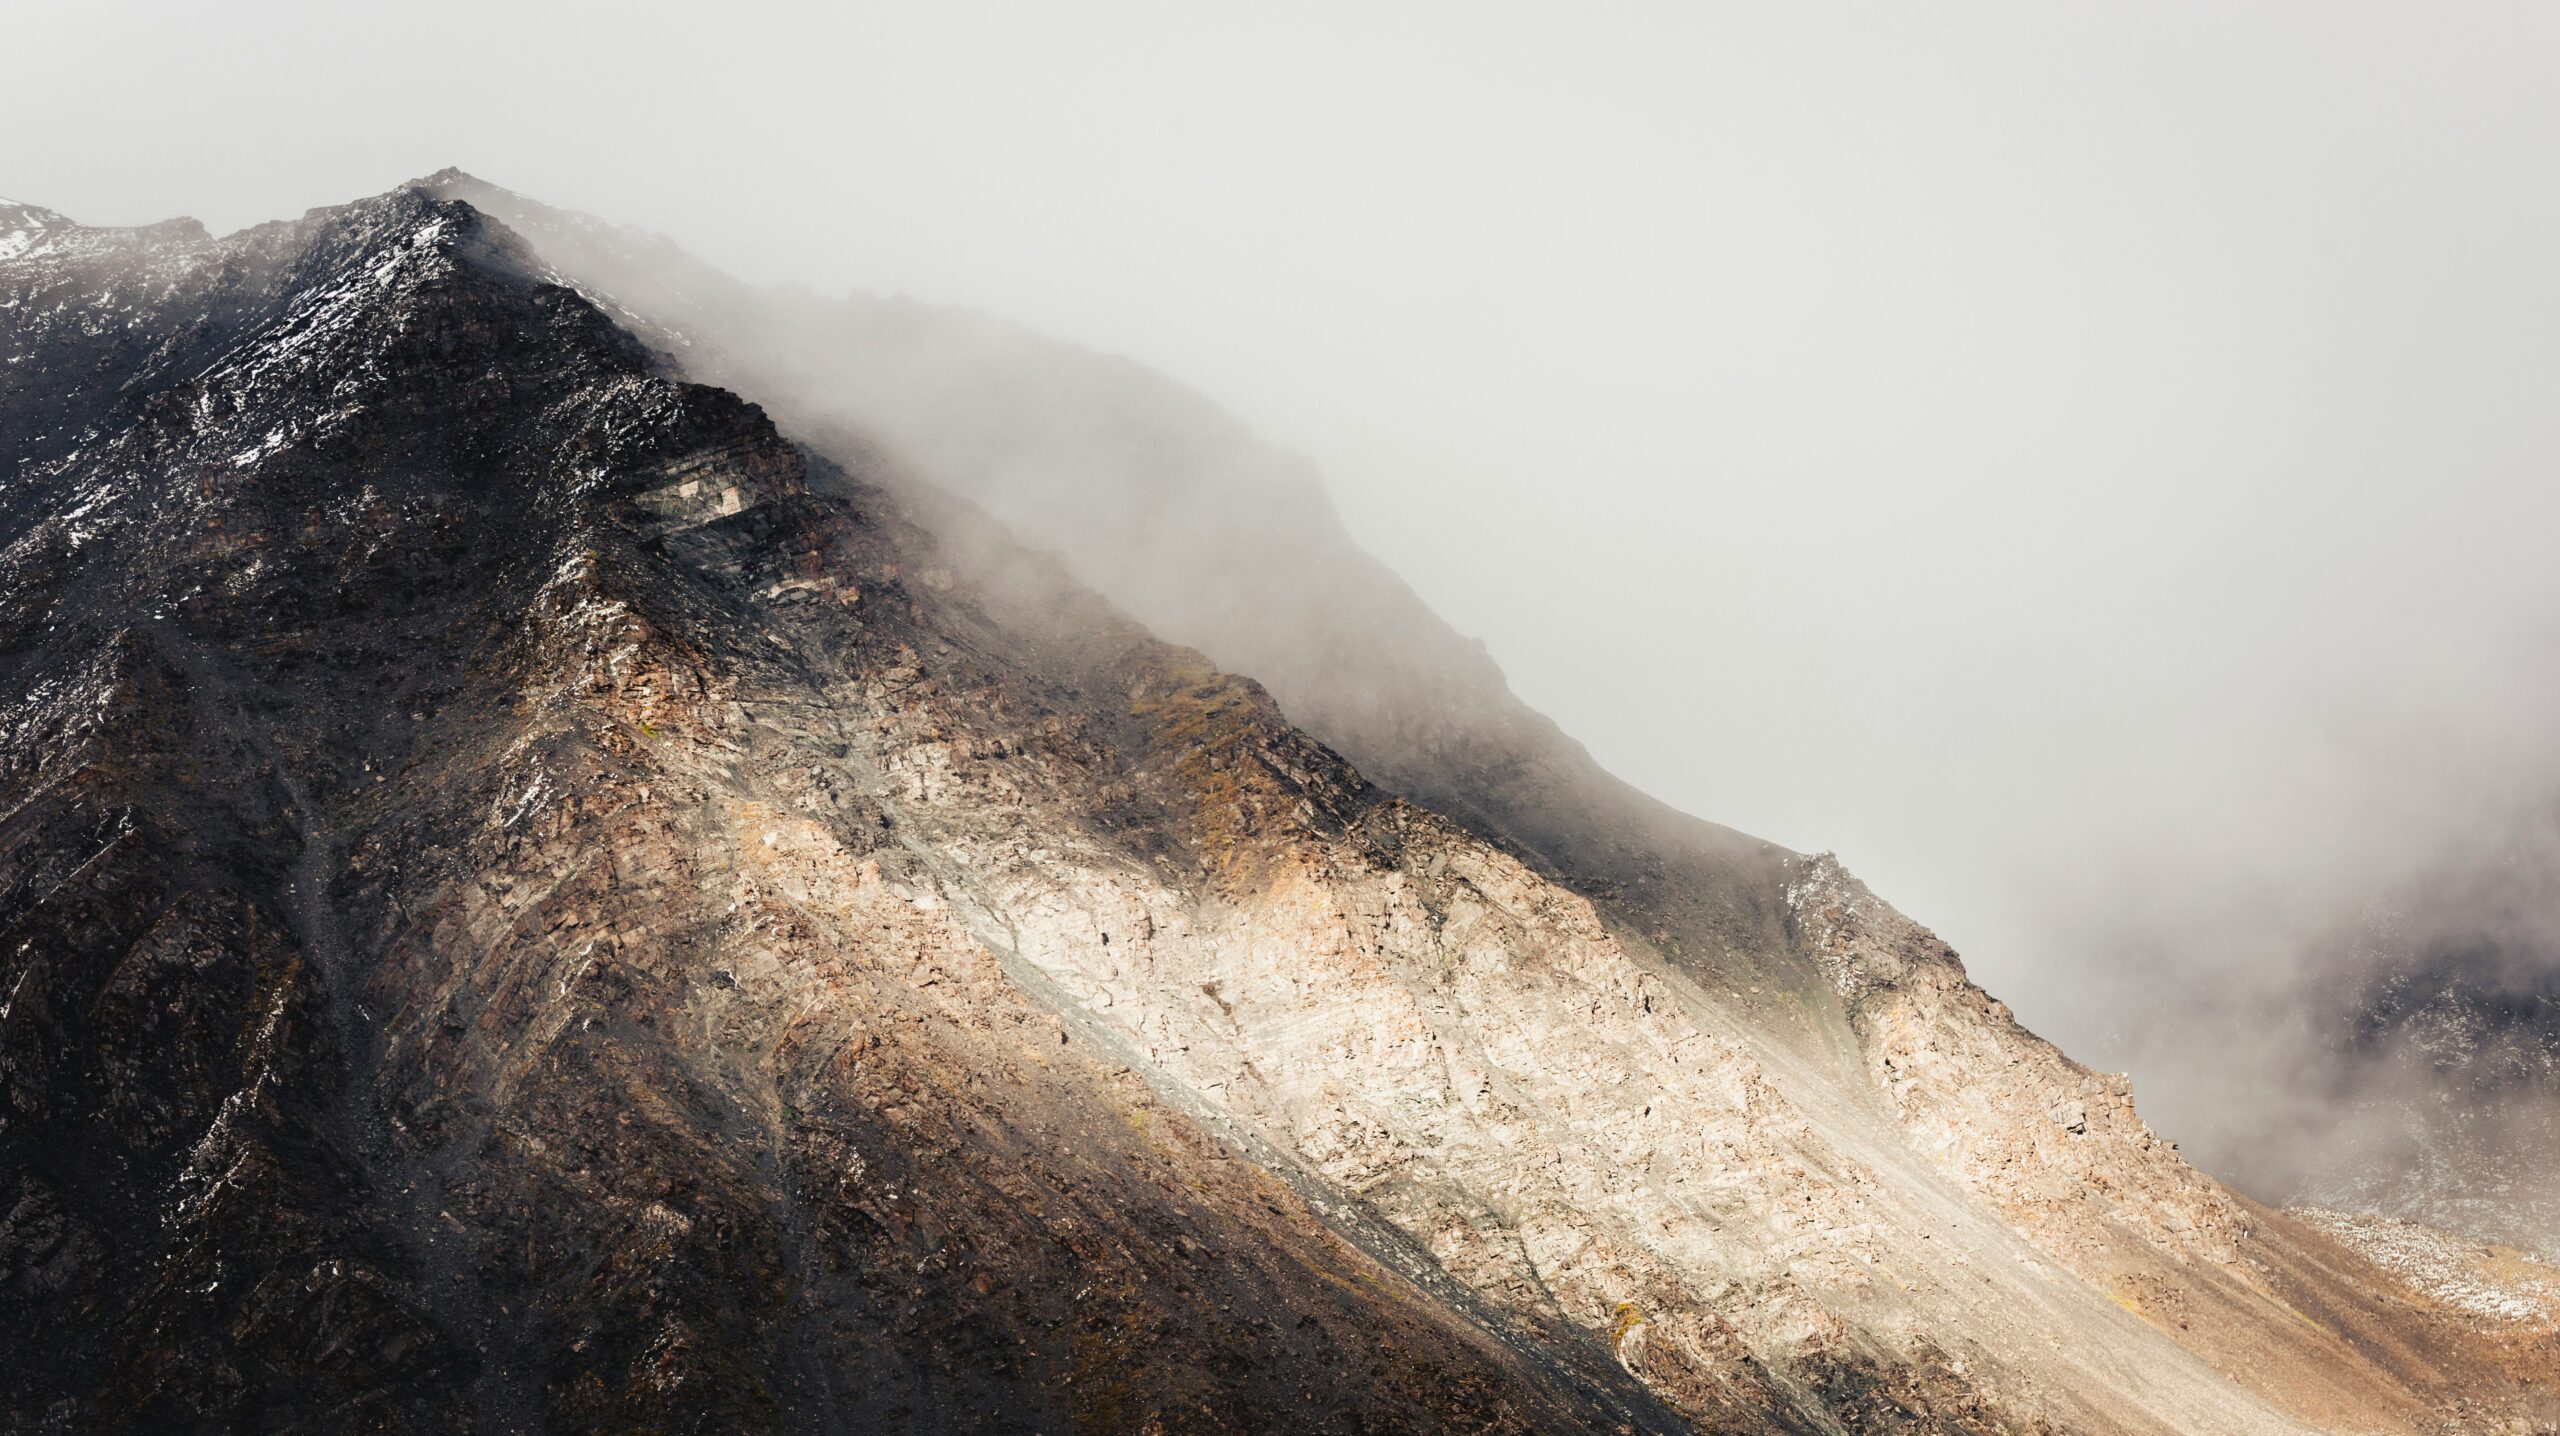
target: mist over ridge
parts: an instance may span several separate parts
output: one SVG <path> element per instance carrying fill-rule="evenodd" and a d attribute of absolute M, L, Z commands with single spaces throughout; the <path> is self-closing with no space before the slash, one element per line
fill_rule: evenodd
<path fill-rule="evenodd" d="M 1291 709 L 1379 777 L 1451 811 L 1481 810 L 1481 765 L 1494 753 L 1495 771 L 1582 773 L 1529 779 L 1545 818 L 1522 834 L 1535 847 L 1561 793 L 1619 791 L 1572 741 L 1511 700 L 1501 671 L 1360 551 L 1334 518 L 1317 470 L 1163 376 L 984 316 L 896 299 L 825 300 L 785 288 L 757 296 L 634 230 L 600 229 L 464 175 L 442 186 L 541 237 L 583 281 L 683 330 L 667 342 L 723 380 L 784 403 L 803 426 L 876 441 L 931 485 L 969 496 L 1165 633 L 1269 682 Z M 2482 861 L 2560 789 L 2539 717 L 2554 707 L 2543 664 L 2468 680 L 2471 690 L 2358 712 L 2341 693 L 2280 692 L 2260 739 L 2226 733 L 2222 762 L 2272 743 L 2206 808 L 2192 792 L 2109 814 L 2079 847 L 2047 848 L 1995 929 L 2028 934 L 2041 967 L 2007 972 L 1995 948 L 1985 976 L 2075 1048 L 2141 1075 L 2149 1107 L 2211 1165 L 2272 1198 L 2316 1197 L 2380 1180 L 2357 1167 L 2448 1172 L 2409 1153 L 2446 1119 L 2410 1116 L 2424 1081 L 2354 1045 L 2359 1003 L 2387 968 L 2358 929 L 2392 904 L 2459 921 L 2423 886 Z M 2547 1080 L 2498 1091 L 2499 1131 L 2537 1131 L 2557 1109 Z M 1567 827 L 1665 831 L 1631 792 Z M 2490 958 L 2549 972 L 2548 944 L 2523 943 Z M 2487 1138 L 2459 1166 L 2533 1145 Z M 2540 1244 L 2539 1225 L 2491 1222 L 2508 1239 Z M 1648 879 L 1612 869 L 1589 875 L 1612 890 Z M 2404 1196 L 2394 1208 L 2441 1219 L 2447 1211 Z"/>
<path fill-rule="evenodd" d="M 1172 375 L 1321 471 L 1350 529 L 1608 766 L 1672 804 L 1801 850 L 1833 848 L 1946 930 L 2040 1022 L 2117 1051 L 2123 995 L 2078 996 L 2127 963 L 2176 965 L 2202 925 L 2156 906 L 2332 909 L 2540 780 L 2553 602 L 2535 536 L 2548 528 L 2555 201 L 2539 154 L 2549 17 L 2532 6 L 2470 5 L 2443 19 L 2302 5 L 2097 16 L 1988 7 L 1926 22 L 1874 5 L 1564 18 L 1521 7 L 1363 17 L 1227 18 L 1136 5 L 1094 16 L 760 17 L 685 46 L 560 10 L 463 6 L 397 45 L 287 4 L 221 21 L 124 5 L 30 15 L 25 43 L 65 57 L 0 100 L 22 135 L 82 106 L 58 87 L 100 72 L 233 127 L 219 171 L 120 140 L 119 165 L 31 146 L 0 186 L 91 222 L 142 223 L 190 212 L 225 230 L 455 163 L 551 203 L 660 231 L 749 281 L 915 296 L 1017 321 Z M 388 79 L 482 78 L 471 106 L 365 103 Z M 123 108 L 101 135 L 149 133 L 149 111 Z M 470 37 L 502 16 L 514 42 L 494 56 Z M 686 102 L 633 107 L 652 85 Z"/>
<path fill-rule="evenodd" d="M 80 107 L 105 66 L 135 98 L 0 167 L 0 1291 L 1 1411 L 116 1425 L 336 1409 L 518 1428 L 953 1429 L 963 1412 L 1118 1430 L 1141 1419 L 1663 1430 L 2130 1432 L 2541 1429 L 2560 1294 L 2560 442 L 2560 211 L 2542 9 L 1903 13 L 1884 6 L 1221 16 L 1117 2 L 1094 14 L 749 10 L 679 46 L 662 27 L 460 2 L 416 34 L 271 0 L 233 26 L 126 1 L 28 18 L 42 66 L 0 99 L 15 134 Z M 203 164 L 142 142 L 186 124 L 225 141 Z"/>

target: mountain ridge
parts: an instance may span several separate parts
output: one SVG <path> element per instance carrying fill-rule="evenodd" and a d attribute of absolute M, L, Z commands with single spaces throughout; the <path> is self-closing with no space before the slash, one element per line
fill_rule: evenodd
<path fill-rule="evenodd" d="M 2224 1192 L 2149 1137 L 2123 1092 L 2019 1030 L 1941 945 L 1826 861 L 1744 847 L 1779 882 L 1759 917 L 1681 906 L 1662 943 L 1549 874 L 1548 849 L 1374 785 L 1260 685 L 1158 640 L 967 508 L 792 443 L 735 393 L 678 380 L 522 239 L 464 204 L 410 189 L 241 238 L 131 237 L 5 277 L 10 295 L 91 296 L 78 323 L 0 335 L 57 381 L 0 390 L 14 457 L 0 570 L 0 662 L 31 699 L 12 720 L 1 900 L 12 998 L 0 1015 L 10 1213 L 0 1246 L 26 1352 L 33 1293 L 77 1311 L 61 1371 L 10 1370 L 22 1425 L 344 1420 L 387 1428 L 1354 1429 L 2186 1430 L 2417 1429 L 2468 1402 L 2528 1414 L 2538 1318 L 2493 1329 L 2390 1288 L 2348 1250 Z M 153 308 L 113 308 L 111 268 L 154 276 Z M 137 900 L 182 867 L 205 895 Z M 1445 746 L 1407 769 L 1461 781 Z M 141 1041 L 172 1002 L 186 1039 Z M 44 1157 L 49 1133 L 97 1160 Z"/>
<path fill-rule="evenodd" d="M 1075 575 L 1150 627 L 1270 686 L 1294 715 L 1382 784 L 1459 818 L 1612 911 L 1626 925 L 1711 967 L 1746 948 L 1755 974 L 1785 945 L 1778 929 L 1788 850 L 1671 808 L 1603 770 L 1575 739 L 1512 695 L 1485 647 L 1442 624 L 1402 580 L 1353 543 L 1306 462 L 1251 439 L 1242 425 L 1169 379 L 1123 357 L 1098 356 L 979 312 L 860 295 L 816 306 L 730 280 L 665 239 L 553 208 L 454 170 L 430 178 L 435 192 L 483 205 L 544 250 L 561 274 L 651 334 L 678 336 L 660 347 L 698 378 L 756 392 L 813 442 L 866 459 L 883 480 L 920 503 L 954 495 L 1062 553 Z"/>

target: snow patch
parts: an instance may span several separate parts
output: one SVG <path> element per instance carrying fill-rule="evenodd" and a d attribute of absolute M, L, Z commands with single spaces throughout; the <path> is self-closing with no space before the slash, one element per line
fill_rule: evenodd
<path fill-rule="evenodd" d="M 2457 1310 L 2503 1322 L 2560 1318 L 2560 1271 L 2529 1258 L 2411 1221 L 2318 1208 L 2303 1208 L 2293 1214 L 2421 1294 Z"/>

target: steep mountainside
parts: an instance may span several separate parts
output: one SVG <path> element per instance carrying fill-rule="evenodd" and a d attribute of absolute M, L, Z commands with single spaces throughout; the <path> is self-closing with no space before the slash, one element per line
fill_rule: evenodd
<path fill-rule="evenodd" d="M 0 1177 L 0 1415 L 13 1429 L 2416 1431 L 2552 1424 L 2560 1291 L 2522 1259 L 2496 1258 L 2504 1305 L 2419 1281 L 2370 1234 L 2303 1225 L 2221 1189 L 2142 1127 L 2123 1082 L 2072 1065 L 1967 981 L 1953 955 L 1838 869 L 1600 792 L 1577 749 L 1508 708 L 1489 665 L 1435 698 L 1427 670 L 1329 728 L 1382 751 L 1390 787 L 1292 723 L 1262 687 L 1163 642 L 821 413 L 805 450 L 739 396 L 675 378 L 667 356 L 711 341 L 561 276 L 442 180 L 215 241 L 186 223 L 122 232 L 12 219 L 0 278 Z"/>
<path fill-rule="evenodd" d="M 1572 741 L 1512 696 L 1481 648 L 1450 629 L 1343 533 L 1311 472 L 1190 392 L 1141 368 L 966 311 L 855 294 L 840 300 L 740 285 L 661 238 L 568 213 L 450 170 L 423 183 L 504 215 L 569 274 L 699 374 L 773 399 L 838 453 L 870 455 L 887 480 L 960 494 L 1057 548 L 1076 573 L 1147 623 L 1267 682 L 1292 716 L 1383 783 L 1458 819 L 1593 902 L 1605 918 L 1697 969 L 1769 977 L 1775 964 L 1811 981 L 1783 919 L 1792 855 L 1664 808 L 1605 773 Z M 2549 1250 L 2554 1232 L 2541 1152 L 2555 1112 L 2535 1080 L 2511 1080 L 2535 1037 L 2537 955 L 2553 928 L 2524 886 L 2560 869 L 2549 842 L 2529 833 L 2489 860 L 2415 884 L 2382 923 L 2503 924 L 2418 999 L 2417 954 L 2366 965 L 2357 985 L 2306 979 L 2291 1019 L 2316 1023 L 2336 1059 L 2331 1086 L 2354 1091 L 2362 1111 L 2305 1177 L 2290 1161 L 2306 1144 L 2276 1132 L 2261 1146 L 2288 1159 L 2251 1168 L 2288 1195 L 2436 1220 Z M 2457 1082 L 2446 1079 L 2447 1043 L 2494 1027 L 2503 1032 Z M 2414 1045 L 2383 1033 L 2413 1020 L 2430 1027 L 2431 1079 L 2414 1077 Z"/>
<path fill-rule="evenodd" d="M 1266 684 L 1293 717 L 1384 786 L 1468 824 L 1688 962 L 1765 975 L 1783 951 L 1787 852 L 1669 808 L 1609 774 L 1550 720 L 1519 701 L 1481 645 L 1455 632 L 1344 531 L 1312 468 L 1257 438 L 1205 399 L 1150 371 L 969 311 L 857 294 L 832 302 L 800 289 L 757 290 L 726 277 L 661 239 L 543 205 L 455 170 L 421 181 L 430 190 L 480 206 L 526 237 L 568 277 L 675 359 L 691 377 L 753 393 L 795 433 L 908 493 L 956 495 L 1060 554 L 1076 577 L 1152 630 Z"/>
<path fill-rule="evenodd" d="M 803 459 L 736 398 L 656 378 L 641 350 L 464 208 L 405 193 L 210 245 L 192 233 L 72 235 L 11 270 L 10 408 L 17 475 L 4 568 L 9 715 L 0 1078 L 6 1082 L 6 1383 L 10 1426 L 503 1429 L 1118 1425 L 1138 1407 L 1234 1425 L 1662 1423 L 1623 1372 L 1425 1298 L 1026 995 L 930 894 L 877 751 L 920 664 L 985 636 L 911 611 L 893 576 L 907 532 L 805 487 Z M 1104 755 L 1001 650 L 980 660 L 1015 690 L 1012 739 L 1072 772 Z M 796 604 L 841 618 L 801 635 L 776 615 Z M 1127 821 L 1143 824 L 1163 799 L 1130 783 Z M 1162 660 L 1122 633 L 1135 672 Z"/>

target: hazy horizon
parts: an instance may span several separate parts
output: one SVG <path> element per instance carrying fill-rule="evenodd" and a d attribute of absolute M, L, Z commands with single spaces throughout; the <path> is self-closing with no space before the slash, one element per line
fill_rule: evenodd
<path fill-rule="evenodd" d="M 1885 7 L 1307 10 L 1229 17 L 1180 6 L 833 11 L 748 6 L 711 28 L 671 6 L 530 10 L 463 3 L 376 21 L 269 2 L 230 7 L 38 4 L 13 27 L 35 66 L 0 93 L 0 193 L 98 224 L 194 215 L 220 231 L 347 200 L 451 164 L 551 203 L 650 228 L 743 278 L 959 303 L 1136 360 L 1202 392 L 1320 467 L 1350 529 L 1607 766 L 1678 807 L 1803 850 L 1827 849 L 1961 949 L 1982 982 L 2087 1061 L 2164 1054 L 2136 1075 L 2179 1111 L 2181 1072 L 2125 1012 L 2230 1007 L 2363 894 L 2560 788 L 2551 462 L 2560 445 L 2560 176 L 2547 155 L 2560 112 L 2543 76 L 2560 13 L 2536 7 Z"/>

